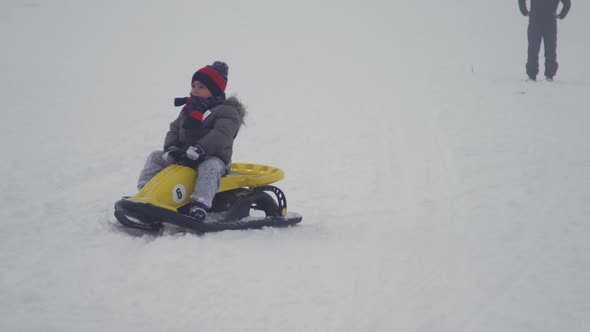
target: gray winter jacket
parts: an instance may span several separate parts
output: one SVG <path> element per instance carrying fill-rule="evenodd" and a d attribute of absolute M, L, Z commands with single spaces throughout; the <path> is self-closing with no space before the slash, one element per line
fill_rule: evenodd
<path fill-rule="evenodd" d="M 246 110 L 245 106 L 235 97 L 231 96 L 224 103 L 211 109 L 211 114 L 203 120 L 203 125 L 201 128 L 193 129 L 184 128 L 183 124 L 189 114 L 181 111 L 177 119 L 170 124 L 170 129 L 166 136 L 164 144 L 164 150 L 171 146 L 186 147 L 190 145 L 200 145 L 204 150 L 206 156 L 213 156 L 219 158 L 230 165 L 233 151 L 233 143 L 240 128 L 244 121 Z"/>

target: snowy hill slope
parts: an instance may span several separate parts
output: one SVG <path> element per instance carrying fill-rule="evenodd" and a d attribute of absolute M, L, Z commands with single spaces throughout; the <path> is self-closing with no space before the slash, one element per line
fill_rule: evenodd
<path fill-rule="evenodd" d="M 588 235 L 590 168 L 587 97 L 590 86 L 589 46 L 581 38 L 590 25 L 584 15 L 590 4 L 575 2 L 568 18 L 559 24 L 558 59 L 561 65 L 556 82 L 525 83 L 526 22 L 515 5 L 484 1 L 358 2 L 192 2 L 110 1 L 94 2 L 9 0 L 0 3 L 0 96 L 3 118 L 0 124 L 4 180 L 0 182 L 0 331 L 187 331 L 588 331 L 590 265 Z M 169 122 L 178 115 L 171 98 L 187 94 L 192 71 L 215 60 L 226 60 L 230 66 L 228 89 L 249 105 L 248 125 L 239 133 L 234 160 L 270 164 L 284 168 L 288 177 L 279 185 L 285 190 L 291 209 L 304 215 L 303 224 L 290 229 L 226 232 L 201 236 L 132 237 L 113 228 L 112 203 L 132 190 L 147 153 L 160 147 Z"/>

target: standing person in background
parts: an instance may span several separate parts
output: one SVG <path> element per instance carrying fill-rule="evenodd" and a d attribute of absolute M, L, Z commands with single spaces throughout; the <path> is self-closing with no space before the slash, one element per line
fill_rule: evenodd
<path fill-rule="evenodd" d="M 539 70 L 539 54 L 541 41 L 543 40 L 545 55 L 545 76 L 548 81 L 552 81 L 558 69 L 558 64 L 556 60 L 557 34 L 557 19 L 564 19 L 569 11 L 571 6 L 571 0 L 531 0 L 530 11 L 527 9 L 526 0 L 518 0 L 521 13 L 525 16 L 529 16 L 528 35 L 528 57 L 526 65 L 526 72 L 530 80 L 535 81 Z M 563 5 L 559 14 L 556 12 L 560 1 Z"/>

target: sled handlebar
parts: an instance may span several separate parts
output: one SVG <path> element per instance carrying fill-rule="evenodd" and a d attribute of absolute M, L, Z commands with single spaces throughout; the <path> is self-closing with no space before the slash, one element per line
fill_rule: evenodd
<path fill-rule="evenodd" d="M 175 161 L 174 164 L 179 164 L 177 165 L 185 166 L 189 167 L 194 168 L 199 164 L 201 160 L 194 160 L 189 158 L 186 153 L 182 153 Z"/>

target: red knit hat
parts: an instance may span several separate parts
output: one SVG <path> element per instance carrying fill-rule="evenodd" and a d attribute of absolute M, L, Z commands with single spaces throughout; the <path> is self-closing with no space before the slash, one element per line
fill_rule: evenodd
<path fill-rule="evenodd" d="M 225 91 L 228 79 L 228 66 L 226 63 L 219 61 L 215 61 L 212 65 L 208 65 L 196 71 L 192 77 L 191 84 L 195 81 L 198 81 L 205 85 L 214 96 L 218 96 L 222 95 Z"/>

